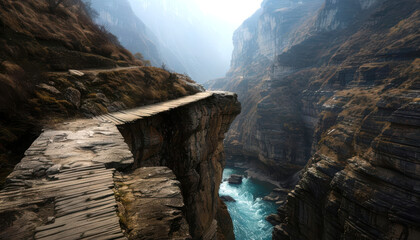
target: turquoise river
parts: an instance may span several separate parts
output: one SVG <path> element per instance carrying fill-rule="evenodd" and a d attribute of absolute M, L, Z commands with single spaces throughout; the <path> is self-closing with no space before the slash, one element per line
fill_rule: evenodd
<path fill-rule="evenodd" d="M 225 195 L 230 196 L 236 200 L 236 202 L 226 202 L 230 214 L 234 225 L 235 238 L 238 240 L 267 240 L 271 239 L 272 229 L 272 225 L 264 219 L 265 217 L 276 212 L 276 204 L 262 200 L 263 197 L 269 194 L 274 187 L 273 185 L 253 179 L 244 178 L 242 184 L 238 185 L 233 185 L 223 181 L 220 187 L 219 194 L 221 196 Z M 223 173 L 223 179 L 227 179 L 232 174 L 244 174 L 243 170 L 234 168 L 226 167 Z"/>

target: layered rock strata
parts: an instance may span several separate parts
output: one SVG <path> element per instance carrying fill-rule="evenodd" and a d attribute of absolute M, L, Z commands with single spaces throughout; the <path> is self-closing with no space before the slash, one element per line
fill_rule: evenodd
<path fill-rule="evenodd" d="M 227 154 L 245 159 L 246 165 L 284 181 L 281 185 L 294 187 L 276 216 L 269 217 L 276 226 L 273 235 L 275 239 L 419 239 L 419 164 L 420 134 L 419 130 L 420 62 L 420 34 L 420 2 L 411 0 L 396 1 L 384 0 L 369 1 L 329 0 L 310 17 L 296 25 L 290 32 L 283 32 L 273 27 L 264 32 L 251 31 L 267 24 L 271 26 L 279 26 L 283 18 L 292 19 L 286 13 L 293 10 L 292 4 L 272 12 L 273 22 L 263 20 L 270 7 L 293 1 L 266 0 L 259 12 L 244 23 L 238 32 L 243 33 L 236 43 L 237 53 L 225 83 L 218 82 L 214 85 L 237 92 L 243 101 L 243 115 L 237 119 L 227 137 Z M 254 44 L 276 35 L 277 42 L 287 39 L 287 43 L 277 50 L 273 58 L 266 57 L 267 51 Z M 301 7 L 312 1 L 301 1 Z"/>
<path fill-rule="evenodd" d="M 273 63 L 274 58 L 286 48 L 291 45 L 294 39 L 296 29 L 310 18 L 315 16 L 316 10 L 322 5 L 322 0 L 295 1 L 291 0 L 271 1 L 266 0 L 262 4 L 261 9 L 243 23 L 236 31 L 233 38 L 235 47 L 232 57 L 231 68 L 224 79 L 209 83 L 207 87 L 211 89 L 235 89 L 243 106 L 243 110 L 233 124 L 226 138 L 226 147 L 227 157 L 233 161 L 245 161 L 244 167 L 252 168 L 262 175 L 271 177 L 276 180 L 282 180 L 302 169 L 310 155 L 311 144 L 310 140 L 312 129 L 303 127 L 304 123 L 300 117 L 298 96 L 298 91 L 286 87 L 273 93 L 273 84 L 292 71 L 291 67 L 286 67 L 281 75 L 275 75 L 270 67 Z"/>

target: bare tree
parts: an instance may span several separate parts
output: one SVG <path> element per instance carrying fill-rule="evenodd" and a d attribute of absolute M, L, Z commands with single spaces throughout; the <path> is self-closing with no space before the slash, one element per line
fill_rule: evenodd
<path fill-rule="evenodd" d="M 54 12 L 60 4 L 64 2 L 65 1 L 67 0 L 47 0 L 48 5 L 50 12 Z"/>

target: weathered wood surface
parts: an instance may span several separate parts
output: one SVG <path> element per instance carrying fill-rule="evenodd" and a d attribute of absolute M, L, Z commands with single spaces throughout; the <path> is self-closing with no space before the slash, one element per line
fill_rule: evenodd
<path fill-rule="evenodd" d="M 203 92 L 197 94 L 170 101 L 100 116 L 90 119 L 82 119 L 60 124 L 43 132 L 25 153 L 25 156 L 8 177 L 6 187 L 0 191 L 0 239 L 125 239 L 120 226 L 116 210 L 117 203 L 114 194 L 114 168 L 127 168 L 134 162 L 132 154 L 116 126 L 122 124 L 151 116 L 182 106 L 205 99 L 211 96 L 216 92 Z"/>
<path fill-rule="evenodd" d="M 173 100 L 155 104 L 151 105 L 144 106 L 128 110 L 120 111 L 99 116 L 95 117 L 99 120 L 105 122 L 109 121 L 117 125 L 121 125 L 126 123 L 135 121 L 144 118 L 152 116 L 160 113 L 168 111 L 172 109 L 187 105 L 207 98 L 213 95 L 218 92 L 201 92 L 194 95 L 188 96 Z"/>
<path fill-rule="evenodd" d="M 56 180 L 48 182 L 44 187 L 55 194 L 55 221 L 50 224 L 36 228 L 35 239 L 91 239 L 125 239 L 120 227 L 118 218 L 115 211 L 116 203 L 113 190 L 113 177 L 114 169 L 105 169 L 103 164 L 64 170 L 54 176 Z"/>
<path fill-rule="evenodd" d="M 115 125 L 111 123 L 99 122 L 95 120 L 80 120 L 58 125 L 52 129 L 44 131 L 26 152 L 24 157 L 7 180 L 7 185 L 0 193 L 0 214 L 10 219 L 3 219 L 4 225 L 0 232 L 0 239 L 28 239 L 29 235 L 37 239 L 126 239 L 121 230 L 118 217 L 116 213 L 116 202 L 113 190 L 114 185 L 113 176 L 115 169 L 107 166 L 113 166 L 121 168 L 129 166 L 133 163 L 132 155 Z M 48 213 L 44 212 L 44 205 L 52 201 L 52 210 Z M 22 227 L 28 222 L 35 222 L 30 228 L 25 228 L 21 232 L 17 225 Z"/>

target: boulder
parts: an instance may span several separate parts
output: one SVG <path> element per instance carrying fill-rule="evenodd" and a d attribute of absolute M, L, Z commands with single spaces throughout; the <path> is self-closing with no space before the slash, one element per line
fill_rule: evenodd
<path fill-rule="evenodd" d="M 242 175 L 232 174 L 228 180 L 229 184 L 241 184 L 242 182 L 242 177 L 243 179 Z"/>
<path fill-rule="evenodd" d="M 276 204 L 283 204 L 284 200 L 286 199 L 287 195 L 289 192 L 289 190 L 281 188 L 274 188 L 271 193 L 263 198 L 263 200 L 268 201 L 276 202 Z"/>
<path fill-rule="evenodd" d="M 275 214 L 272 214 L 268 216 L 267 215 L 266 219 L 268 222 L 274 226 L 275 226 L 281 223 L 281 219 L 279 215 Z"/>
<path fill-rule="evenodd" d="M 101 102 L 109 104 L 108 103 L 110 102 L 108 98 L 107 98 L 105 94 L 101 93 L 96 93 L 96 98 L 100 100 Z"/>
<path fill-rule="evenodd" d="M 80 91 L 72 87 L 70 87 L 66 89 L 64 96 L 66 99 L 78 108 L 80 107 L 81 101 L 81 95 Z"/>
<path fill-rule="evenodd" d="M 61 92 L 57 89 L 54 87 L 44 83 L 40 84 L 39 83 L 38 87 L 51 93 L 56 94 L 61 94 Z"/>
<path fill-rule="evenodd" d="M 274 196 L 270 194 L 270 195 L 265 196 L 263 199 L 265 201 L 270 201 L 275 202 L 279 201 L 280 197 L 278 196 Z"/>
<path fill-rule="evenodd" d="M 226 196 L 220 196 L 220 199 L 225 202 L 236 202 L 236 200 L 230 196 L 224 195 Z"/>
<path fill-rule="evenodd" d="M 86 86 L 81 82 L 77 81 L 76 84 L 78 89 L 83 92 L 86 92 L 87 90 Z"/>

